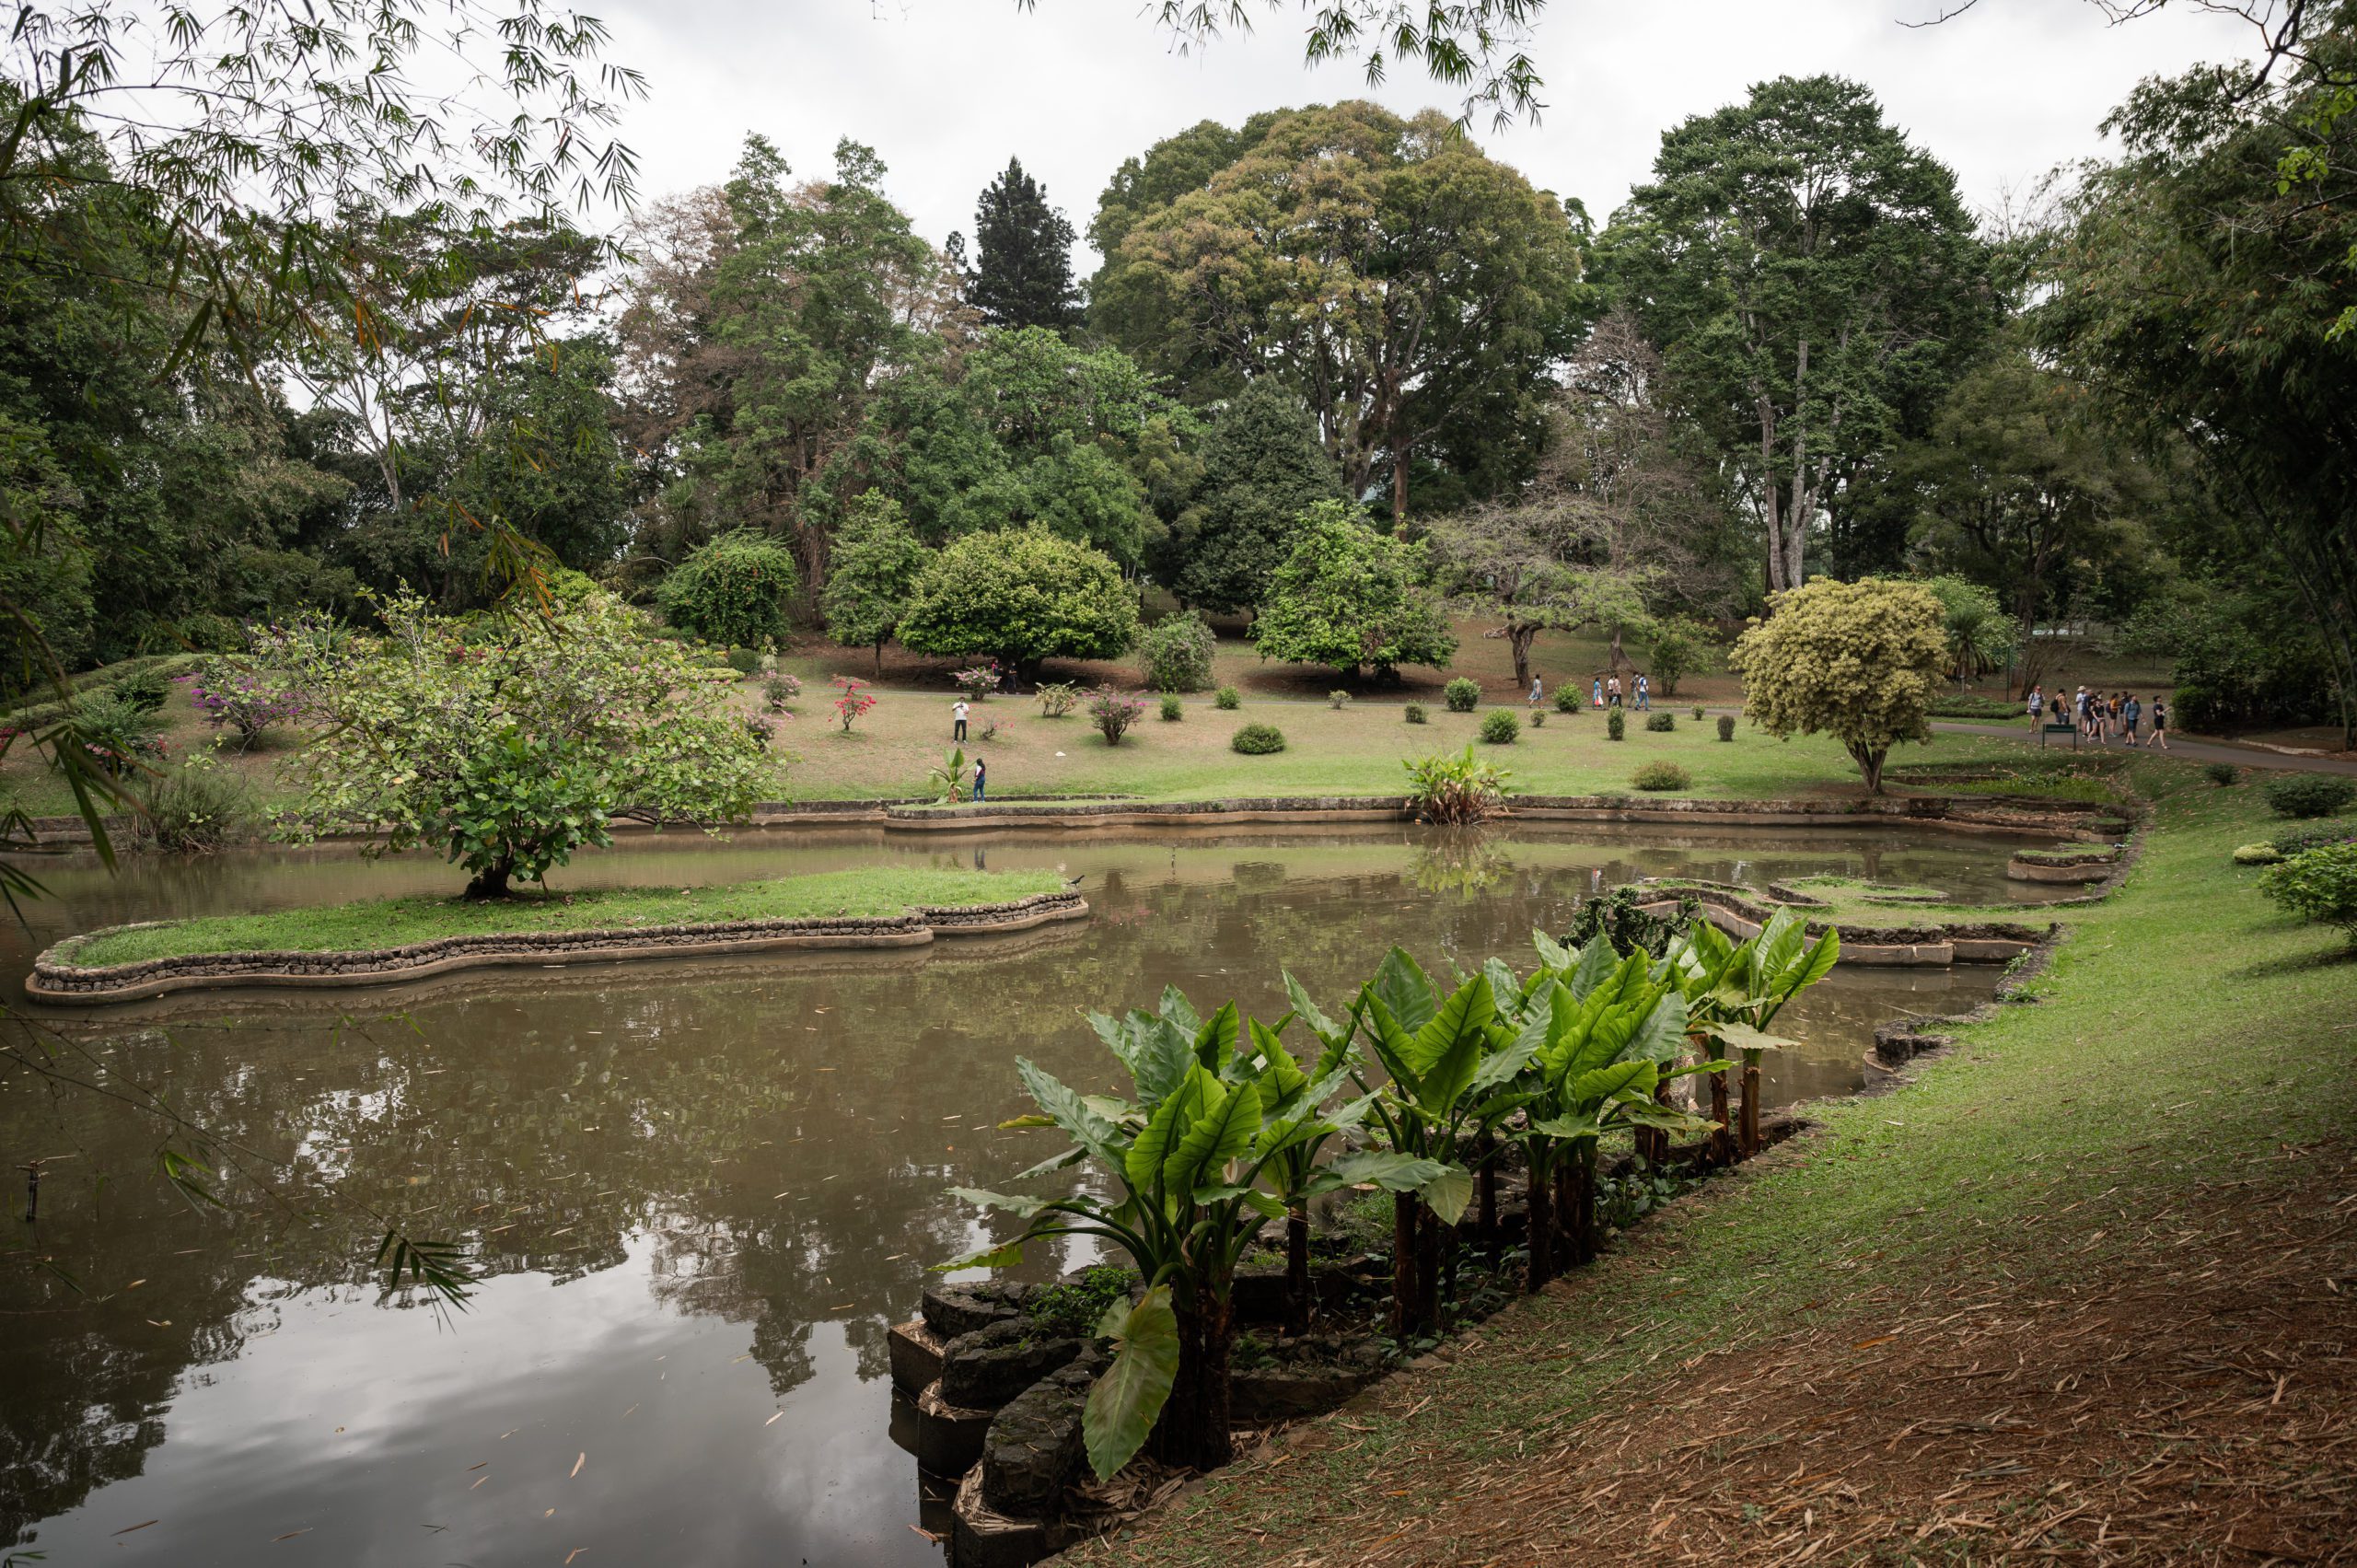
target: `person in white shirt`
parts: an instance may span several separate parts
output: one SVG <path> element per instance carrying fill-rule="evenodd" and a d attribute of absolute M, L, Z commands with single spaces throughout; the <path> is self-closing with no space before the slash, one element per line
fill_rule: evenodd
<path fill-rule="evenodd" d="M 969 706 L 968 702 L 961 697 L 953 706 L 953 740 L 961 742 L 967 739 Z"/>

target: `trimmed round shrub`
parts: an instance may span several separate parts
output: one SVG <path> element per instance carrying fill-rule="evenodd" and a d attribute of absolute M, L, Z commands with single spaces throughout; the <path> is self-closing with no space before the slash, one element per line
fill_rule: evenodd
<path fill-rule="evenodd" d="M 1237 689 L 1231 685 L 1222 685 L 1214 694 L 1214 706 L 1223 711 L 1234 711 L 1240 707 L 1240 694 Z"/>
<path fill-rule="evenodd" d="M 2234 785 L 2239 778 L 2239 770 L 2235 764 L 2220 761 L 2214 761 L 2204 765 L 2203 775 L 2214 785 L 2223 787 Z"/>
<path fill-rule="evenodd" d="M 1577 688 L 1570 683 L 1558 687 L 1553 700 L 1556 710 L 1563 714 L 1576 714 L 1581 709 L 1581 698 Z"/>
<path fill-rule="evenodd" d="M 2269 780 L 2261 788 L 2269 807 L 2279 816 L 2289 819 L 2313 819 L 2329 817 L 2357 798 L 2357 778 L 2320 773 L 2289 773 Z"/>
<path fill-rule="evenodd" d="M 134 710 L 142 713 L 157 713 L 165 707 L 171 692 L 170 679 L 160 669 L 148 668 L 131 674 L 105 688 L 106 692 Z"/>
<path fill-rule="evenodd" d="M 1329 708 L 1339 711 L 1349 705 L 1353 696 L 1348 691 L 1339 690 L 1329 691 L 1328 697 Z"/>
<path fill-rule="evenodd" d="M 1716 721 L 1717 738 L 1722 742 L 1731 742 L 1734 738 L 1737 720 L 1732 715 L 1721 714 Z"/>
<path fill-rule="evenodd" d="M 726 656 L 726 663 L 741 676 L 748 677 L 759 672 L 761 665 L 761 656 L 756 651 L 748 647 L 737 647 L 730 650 Z"/>
<path fill-rule="evenodd" d="M 1528 725 L 1532 728 L 1543 727 L 1548 714 L 1542 710 L 1535 710 L 1528 715 Z"/>
<path fill-rule="evenodd" d="M 1480 728 L 1480 738 L 1486 743 L 1502 745 L 1516 743 L 1522 726 L 1516 715 L 1509 710 L 1496 708 L 1484 716 Z"/>
<path fill-rule="evenodd" d="M 1164 722 L 1178 722 L 1182 720 L 1184 709 L 1183 700 L 1175 692 L 1166 692 L 1159 700 L 1159 719 Z"/>
<path fill-rule="evenodd" d="M 1146 629 L 1141 641 L 1140 656 L 1147 686 L 1160 692 L 1193 692 L 1212 686 L 1213 660 L 1216 644 L 1215 633 L 1198 613 L 1167 616 Z"/>
<path fill-rule="evenodd" d="M 1607 719 L 1608 739 L 1617 742 L 1623 740 L 1625 736 L 1626 721 L 1624 710 L 1618 708 L 1608 709 Z"/>
<path fill-rule="evenodd" d="M 1691 709 L 1691 716 L 1698 723 L 1706 717 L 1706 710 L 1702 706 L 1698 704 Z"/>
<path fill-rule="evenodd" d="M 1421 704 L 1411 703 L 1405 705 L 1404 721 L 1411 725 L 1425 725 L 1428 721 L 1427 710 Z"/>
<path fill-rule="evenodd" d="M 1460 677 L 1450 680 L 1444 689 L 1444 700 L 1448 711 L 1455 713 L 1472 713 L 1478 705 L 1481 696 L 1480 685 L 1470 679 Z"/>
<path fill-rule="evenodd" d="M 2258 887 L 2267 897 L 2310 922 L 2337 925 L 2357 945 L 2357 845 L 2340 844 L 2313 850 L 2289 858 L 2261 874 Z"/>
<path fill-rule="evenodd" d="M 1676 726 L 1675 714 L 1666 711 L 1650 712 L 1647 717 L 1645 727 L 1649 732 L 1661 733 L 1674 732 Z"/>
<path fill-rule="evenodd" d="M 2232 860 L 2235 865 L 2262 866 L 2275 865 L 2286 858 L 2272 843 L 2258 842 L 2239 846 L 2232 852 Z"/>
<path fill-rule="evenodd" d="M 793 553 L 775 540 L 751 530 L 739 530 L 714 539 L 694 552 L 658 585 L 656 598 L 668 622 L 719 645 L 756 647 L 780 642 L 789 632 L 787 608 L 800 583 Z"/>
<path fill-rule="evenodd" d="M 1690 787 L 1692 781 L 1687 770 L 1674 762 L 1658 760 L 1643 764 L 1632 775 L 1631 784 L 1637 790 L 1655 792 L 1685 789 Z"/>
<path fill-rule="evenodd" d="M 1282 732 L 1272 725 L 1256 722 L 1243 726 L 1232 736 L 1231 746 L 1233 750 L 1248 755 L 1264 755 L 1284 750 L 1286 743 Z"/>

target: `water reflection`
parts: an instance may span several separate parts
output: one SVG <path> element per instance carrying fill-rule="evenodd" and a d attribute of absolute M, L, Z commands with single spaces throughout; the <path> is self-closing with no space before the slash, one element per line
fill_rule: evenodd
<path fill-rule="evenodd" d="M 129 1013 L 59 1020 L 93 1071 L 158 1087 L 271 1174 L 272 1196 L 243 1191 L 236 1225 L 194 1212 L 151 1177 L 156 1128 L 94 1094 L 57 1092 L 19 1069 L 0 1075 L 0 1169 L 46 1158 L 41 1213 L 0 1281 L 0 1534 L 65 1562 L 244 1562 L 274 1538 L 323 1562 L 389 1563 L 598 1562 L 931 1562 L 906 1461 L 886 1433 L 884 1327 L 913 1312 L 923 1265 L 984 1239 L 946 1186 L 997 1180 L 1037 1153 L 994 1123 L 1021 1108 L 1008 1063 L 1021 1052 L 1086 1089 L 1112 1086 L 1082 1012 L 1151 998 L 1167 983 L 1276 1014 L 1278 963 L 1335 999 L 1395 941 L 1434 967 L 1525 952 L 1533 924 L 1560 930 L 1576 896 L 1641 874 L 1868 874 L 2001 899 L 2003 843 L 1860 833 L 1448 836 L 1384 829 L 1337 834 L 1261 831 L 1140 841 L 1010 836 L 938 845 L 851 830 L 712 844 L 641 843 L 580 863 L 574 882 L 702 883 L 901 856 L 1004 867 L 1056 865 L 1081 877 L 1097 914 L 1085 925 L 922 949 L 578 970 L 476 971 L 389 992 L 167 999 Z M 449 883 L 447 868 L 319 852 L 48 874 L 62 897 L 0 948 L 15 974 L 55 935 L 116 920 L 291 905 Z M 1769 1063 L 1780 1100 L 1853 1085 L 1871 1024 L 1898 1011 L 1942 1012 L 1986 993 L 1991 971 L 1843 971 L 1783 1018 L 1810 1046 Z M 488 1277 L 471 1309 L 450 1326 L 366 1278 L 374 1239 L 330 1193 L 470 1242 Z M 82 1283 L 77 1299 L 36 1258 Z"/>

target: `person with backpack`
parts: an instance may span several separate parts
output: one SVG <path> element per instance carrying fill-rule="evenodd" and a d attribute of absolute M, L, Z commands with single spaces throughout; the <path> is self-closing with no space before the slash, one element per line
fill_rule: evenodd
<path fill-rule="evenodd" d="M 2142 712 L 2141 701 L 2131 692 L 2125 699 L 2123 709 L 2123 726 L 2126 742 L 2131 748 L 2138 745 L 2137 732 Z"/>
<path fill-rule="evenodd" d="M 1635 678 L 1634 686 L 1634 708 L 1640 711 L 1649 711 L 1649 683 L 1648 677 L 1641 671 Z"/>
<path fill-rule="evenodd" d="M 2034 685 L 2026 695 L 2026 711 L 2032 730 L 2037 729 L 2044 714 L 2045 700 L 2041 688 Z"/>

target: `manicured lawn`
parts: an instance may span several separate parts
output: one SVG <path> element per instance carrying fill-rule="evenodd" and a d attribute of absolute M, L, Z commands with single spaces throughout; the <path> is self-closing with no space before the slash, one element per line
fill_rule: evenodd
<path fill-rule="evenodd" d="M 2132 775 L 2160 804 L 2144 854 L 2112 900 L 2069 911 L 2073 932 L 2035 989 L 2039 1005 L 2005 1007 L 1893 1094 L 1817 1107 L 1824 1131 L 1672 1209 L 1560 1293 L 1521 1303 L 1491 1320 L 1456 1361 L 1342 1413 L 1309 1441 L 1282 1444 L 1110 1541 L 1082 1549 L 1080 1561 L 1232 1565 L 1277 1560 L 1350 1562 L 1412 1530 L 1426 1561 L 1452 1561 L 1451 1525 L 1544 1471 L 1531 1466 L 1575 1422 L 1642 1411 L 1653 1385 L 1720 1353 L 1739 1372 L 1743 1348 L 1821 1330 L 1845 1347 L 1928 1330 L 1885 1304 L 1968 1284 L 2029 1301 L 2065 1298 L 2091 1272 L 2145 1264 L 2159 1214 L 2200 1193 L 2247 1188 L 2255 1206 L 2287 1169 L 2285 1151 L 2345 1135 L 2357 1118 L 2351 996 L 2357 992 L 2357 959 L 2340 933 L 2285 917 L 2227 857 L 2270 821 L 2255 788 L 2210 789 L 2190 766 L 2137 761 Z M 1805 1450 L 1805 1468 L 1832 1473 L 1875 1458 L 1830 1443 Z"/>
<path fill-rule="evenodd" d="M 1666 757 L 1689 770 L 1693 797 L 1757 797 L 1858 789 L 1856 770 L 1838 746 L 1824 738 L 1779 742 L 1739 721 L 1733 742 L 1718 742 L 1713 719 L 1693 720 L 1692 703 L 1655 704 L 1678 718 L 1674 733 L 1647 732 L 1642 714 L 1630 713 L 1623 742 L 1608 740 L 1604 715 L 1585 707 L 1573 715 L 1548 711 L 1545 726 L 1531 730 L 1520 701 L 1493 701 L 1473 714 L 1451 714 L 1429 692 L 1426 725 L 1407 725 L 1399 694 L 1362 698 L 1337 711 L 1324 702 L 1255 693 L 1236 711 L 1218 710 L 1210 692 L 1187 696 L 1180 722 L 1161 722 L 1151 703 L 1118 747 L 1109 746 L 1083 713 L 1047 720 L 1035 700 L 1002 696 L 973 707 L 966 753 L 986 759 L 994 795 L 1118 794 L 1171 800 L 1266 795 L 1397 795 L 1403 786 L 1402 760 L 1473 743 L 1483 714 L 1506 706 L 1527 721 L 1517 744 L 1476 749 L 1510 769 L 1517 793 L 1631 792 L 1631 776 L 1642 763 Z M 773 742 L 781 761 L 764 794 L 774 800 L 916 796 L 950 746 L 952 691 L 888 690 L 847 735 L 829 709 L 830 691 L 808 680 Z M 277 764 L 303 741 L 299 731 L 274 731 L 249 750 L 211 749 L 217 738 L 177 690 L 167 708 L 170 767 L 192 754 L 211 752 L 214 764 L 245 780 L 257 819 L 284 796 Z M 0 785 L 34 815 L 70 815 L 70 793 L 39 758 L 21 747 L 0 764 Z M 1902 747 L 1895 761 L 1945 761 L 2021 754 L 2009 741 L 1944 735 L 1926 747 Z M 1263 757 L 1237 754 L 1228 743 L 1242 724 L 1272 723 L 1287 736 L 1287 750 Z M 761 703 L 759 682 L 744 681 L 734 692 L 748 714 Z M 2062 791 L 2102 787 L 2062 783 Z"/>
<path fill-rule="evenodd" d="M 1062 889 L 1064 879 L 1051 871 L 1000 872 L 900 868 L 825 873 L 778 880 L 696 889 L 608 889 L 556 895 L 525 892 L 497 902 L 417 897 L 249 915 L 210 917 L 115 929 L 84 937 L 65 955 L 79 965 L 104 966 L 169 956 L 231 951 L 364 951 L 457 935 L 563 932 L 593 928 L 816 917 L 899 915 L 913 905 L 958 906 L 1004 902 Z"/>

